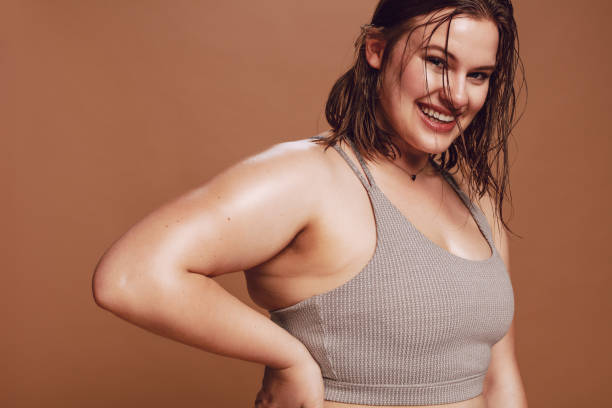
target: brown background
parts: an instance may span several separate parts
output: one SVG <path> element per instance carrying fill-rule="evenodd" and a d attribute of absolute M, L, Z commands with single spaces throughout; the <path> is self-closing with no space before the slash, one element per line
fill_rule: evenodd
<path fill-rule="evenodd" d="M 0 107 L 2 206 L 2 262 L 0 406 L 7 407 L 163 407 L 250 407 L 259 387 L 263 366 L 208 353 L 144 331 L 95 306 L 91 291 L 91 275 L 99 257 L 121 233 L 162 203 L 204 182 L 229 165 L 280 141 L 307 138 L 327 128 L 323 113 L 327 92 L 352 59 L 352 44 L 361 24 L 368 23 L 376 2 L 372 0 L 154 1 L 74 1 L 3 1 L 0 6 Z M 527 110 L 511 144 L 514 209 L 511 227 L 525 238 L 511 240 L 511 270 L 516 299 L 517 353 L 531 407 L 610 406 L 611 261 L 610 236 L 610 73 L 611 2 L 600 1 L 514 0 L 529 88 Z M 217 278 L 224 287 L 251 306 L 241 272 Z"/>

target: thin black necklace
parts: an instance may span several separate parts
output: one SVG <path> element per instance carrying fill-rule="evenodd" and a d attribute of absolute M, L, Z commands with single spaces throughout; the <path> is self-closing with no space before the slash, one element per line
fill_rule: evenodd
<path fill-rule="evenodd" d="M 406 173 L 411 177 L 412 181 L 415 181 L 417 175 L 421 173 L 427 166 L 429 162 L 429 161 L 416 173 L 412 174 L 412 173 L 396 164 L 395 161 L 392 161 L 392 162 L 395 166 L 399 168 Z"/>

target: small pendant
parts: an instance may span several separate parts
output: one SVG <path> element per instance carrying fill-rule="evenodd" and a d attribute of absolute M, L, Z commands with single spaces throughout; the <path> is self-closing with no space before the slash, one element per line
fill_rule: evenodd
<path fill-rule="evenodd" d="M 414 181 L 416 177 L 416 174 L 412 175 L 411 176 L 412 180 Z"/>

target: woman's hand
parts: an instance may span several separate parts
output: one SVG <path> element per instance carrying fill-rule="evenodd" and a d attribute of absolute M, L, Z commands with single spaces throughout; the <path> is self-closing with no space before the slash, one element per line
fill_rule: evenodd
<path fill-rule="evenodd" d="M 266 366 L 262 383 L 262 387 L 256 397 L 255 404 L 255 408 L 323 408 L 324 392 L 323 381 L 319 365 L 309 356 L 286 368 L 280 369 L 276 369 Z"/>

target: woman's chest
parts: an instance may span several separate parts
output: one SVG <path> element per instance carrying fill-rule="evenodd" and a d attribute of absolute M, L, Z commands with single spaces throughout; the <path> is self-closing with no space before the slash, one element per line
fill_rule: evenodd
<path fill-rule="evenodd" d="M 337 192 L 327 197 L 311 223 L 295 237 L 287 247 L 273 258 L 245 273 L 250 294 L 255 303 L 268 310 L 280 309 L 297 303 L 314 295 L 328 292 L 354 279 L 371 260 L 381 243 L 395 240 L 394 247 L 386 252 L 389 257 L 401 256 L 400 262 L 419 262 L 412 254 L 422 255 L 428 252 L 433 263 L 439 263 L 437 257 L 443 257 L 442 261 L 458 261 L 483 260 L 492 256 L 492 250 L 473 218 L 466 214 L 467 208 L 459 209 L 457 202 L 447 198 L 444 203 L 409 201 L 399 201 L 396 207 L 381 191 L 371 198 L 358 183 L 354 186 L 341 185 Z M 419 221 L 415 225 L 406 217 L 406 213 Z"/>

